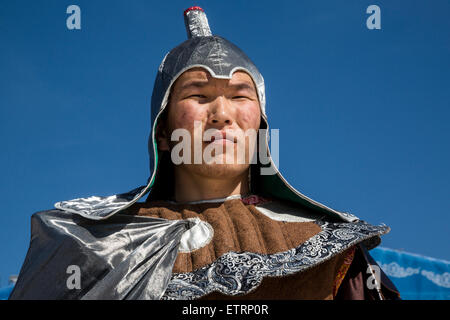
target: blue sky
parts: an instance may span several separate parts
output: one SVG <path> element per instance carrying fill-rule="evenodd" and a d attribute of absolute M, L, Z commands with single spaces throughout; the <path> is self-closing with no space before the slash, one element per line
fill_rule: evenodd
<path fill-rule="evenodd" d="M 38 1 L 2 0 L 0 4 L 0 132 L 2 144 L 0 162 L 0 199 L 3 207 L 0 216 L 0 286 L 6 285 L 9 274 L 18 274 L 30 242 L 30 216 L 35 212 L 52 208 L 55 202 L 84 196 L 120 193 L 145 184 L 149 175 L 147 145 L 152 87 L 157 68 L 166 52 L 186 39 L 182 11 L 194 4 L 205 8 L 213 33 L 223 36 L 244 50 L 259 68 L 266 81 L 267 109 L 271 127 L 280 129 L 280 170 L 290 183 L 306 195 L 338 210 L 349 211 L 372 224 L 385 223 L 393 230 L 383 238 L 383 246 L 450 261 L 450 202 L 450 126 L 448 122 L 450 115 L 450 3 L 446 0 L 424 1 L 234 1 L 68 1 L 54 0 Z M 71 3 L 81 7 L 81 30 L 68 30 L 66 9 Z M 371 3 L 381 7 L 381 30 L 368 30 L 366 9 Z"/>

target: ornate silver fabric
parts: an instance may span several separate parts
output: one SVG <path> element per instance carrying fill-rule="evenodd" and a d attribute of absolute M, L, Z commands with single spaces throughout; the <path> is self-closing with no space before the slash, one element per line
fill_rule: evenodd
<path fill-rule="evenodd" d="M 389 232 L 389 228 L 383 225 L 379 226 L 374 226 L 362 221 L 350 223 L 334 223 L 317 221 L 323 230 L 298 247 L 284 252 L 273 254 L 262 254 L 247 252 L 242 253 L 228 252 L 209 265 L 189 273 L 183 273 L 173 274 L 162 299 L 185 300 L 197 299 L 215 291 L 228 295 L 243 295 L 255 290 L 260 284 L 264 277 L 282 276 L 304 271 L 313 266 L 328 260 L 352 246 L 371 238 L 376 237 Z"/>

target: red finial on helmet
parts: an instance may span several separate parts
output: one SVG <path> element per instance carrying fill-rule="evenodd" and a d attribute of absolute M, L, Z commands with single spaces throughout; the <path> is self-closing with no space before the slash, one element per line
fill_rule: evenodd
<path fill-rule="evenodd" d="M 197 6 L 193 6 L 189 8 L 184 11 L 184 15 L 188 14 L 186 13 L 192 10 L 199 10 L 204 12 L 204 11 L 201 7 Z"/>

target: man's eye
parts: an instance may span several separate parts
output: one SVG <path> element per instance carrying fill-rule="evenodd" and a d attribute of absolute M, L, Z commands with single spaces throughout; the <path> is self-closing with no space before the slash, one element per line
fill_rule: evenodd
<path fill-rule="evenodd" d="M 193 97 L 206 98 L 206 96 L 197 94 L 198 95 L 192 95 L 187 98 L 189 98 Z"/>
<path fill-rule="evenodd" d="M 247 97 L 245 96 L 234 96 L 233 99 L 247 99 Z"/>

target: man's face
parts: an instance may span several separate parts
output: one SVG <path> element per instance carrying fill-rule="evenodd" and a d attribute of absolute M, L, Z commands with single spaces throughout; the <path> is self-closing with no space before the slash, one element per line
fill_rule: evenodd
<path fill-rule="evenodd" d="M 179 142 L 171 141 L 172 132 L 177 129 L 185 129 L 191 137 L 190 149 L 191 155 L 191 164 L 180 164 L 187 170 L 192 170 L 198 174 L 216 177 L 241 174 L 248 169 L 250 161 L 256 142 L 256 136 L 251 137 L 252 130 L 256 135 L 260 125 L 260 106 L 255 86 L 251 78 L 246 72 L 236 70 L 231 79 L 217 79 L 212 77 L 207 70 L 200 68 L 193 68 L 183 73 L 174 84 L 170 98 L 164 134 L 157 139 L 160 150 L 171 150 Z M 197 153 L 197 161 L 200 152 L 201 164 L 193 163 Z M 197 142 L 197 148 L 193 147 Z"/>

